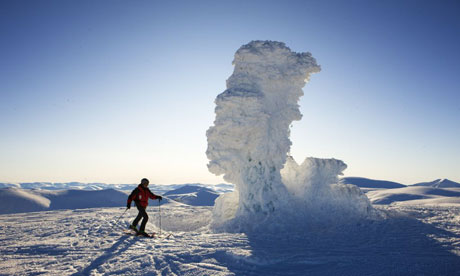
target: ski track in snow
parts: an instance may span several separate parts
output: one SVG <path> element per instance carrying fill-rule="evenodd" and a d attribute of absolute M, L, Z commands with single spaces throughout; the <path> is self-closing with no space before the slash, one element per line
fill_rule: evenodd
<path fill-rule="evenodd" d="M 124 208 L 106 208 L 50 211 L 4 215 L 0 215 L 0 275 L 308 275 L 460 275 L 460 207 L 394 205 L 376 207 L 386 213 L 387 219 L 380 221 L 367 221 L 357 225 L 345 225 L 332 229 L 312 228 L 296 234 L 254 235 L 223 233 L 213 233 L 208 230 L 212 208 L 170 204 L 161 208 L 163 237 L 169 232 L 173 235 L 167 239 L 150 239 L 130 236 L 122 233 L 138 212 L 132 209 L 125 214 L 119 222 L 115 221 L 123 212 Z M 147 231 L 158 231 L 158 207 L 148 207 L 149 219 Z"/>

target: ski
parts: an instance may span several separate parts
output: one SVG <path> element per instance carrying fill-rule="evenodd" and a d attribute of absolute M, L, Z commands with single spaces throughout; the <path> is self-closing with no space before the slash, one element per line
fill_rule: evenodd
<path fill-rule="evenodd" d="M 146 233 L 146 235 L 140 234 L 135 235 L 138 237 L 147 238 L 153 238 L 151 239 L 155 238 L 155 233 L 149 234 Z"/>
<path fill-rule="evenodd" d="M 135 230 L 128 229 L 124 229 L 123 232 L 125 234 L 135 236 L 137 235 L 137 232 L 133 231 Z"/>
<path fill-rule="evenodd" d="M 159 235 L 156 237 L 161 240 L 168 239 L 172 237 L 173 237 L 172 233 L 170 233 L 164 236 L 162 234 L 161 236 Z"/>
<path fill-rule="evenodd" d="M 137 237 L 151 238 L 157 240 L 162 240 L 169 239 L 173 237 L 174 237 L 172 233 L 166 233 L 168 234 L 162 233 L 162 235 L 157 234 L 159 233 L 153 232 L 147 236 L 144 236 L 138 232 L 132 229 L 125 229 L 123 230 L 124 234 Z"/>
<path fill-rule="evenodd" d="M 156 234 L 155 232 L 151 234 L 147 234 L 148 236 L 143 235 L 141 234 L 137 231 L 131 229 L 127 229 L 123 231 L 125 234 L 137 237 L 154 238 L 155 238 Z"/>

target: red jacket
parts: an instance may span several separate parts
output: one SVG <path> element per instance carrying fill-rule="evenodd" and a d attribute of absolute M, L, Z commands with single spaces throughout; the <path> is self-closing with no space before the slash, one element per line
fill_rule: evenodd
<path fill-rule="evenodd" d="M 158 196 L 152 193 L 149 189 L 144 187 L 140 184 L 136 189 L 134 189 L 128 198 L 128 202 L 127 200 L 128 205 L 131 205 L 131 201 L 132 203 L 133 199 L 137 206 L 138 205 L 143 206 L 141 207 L 146 208 L 148 205 L 148 198 L 155 199 L 159 198 L 158 197 Z"/>

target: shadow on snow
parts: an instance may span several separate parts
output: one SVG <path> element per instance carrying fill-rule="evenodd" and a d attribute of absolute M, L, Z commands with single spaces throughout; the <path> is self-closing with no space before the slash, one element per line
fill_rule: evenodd
<path fill-rule="evenodd" d="M 130 248 L 130 246 L 134 244 L 137 240 L 132 238 L 131 242 L 124 242 L 130 238 L 131 237 L 127 235 L 119 238 L 120 239 L 116 242 L 108 249 L 101 255 L 95 259 L 85 268 L 81 271 L 72 274 L 72 276 L 76 276 L 89 275 L 92 270 L 96 269 L 103 264 L 115 256 L 121 254 Z"/>
<path fill-rule="evenodd" d="M 454 249 L 451 244 L 442 244 L 430 237 L 434 236 L 443 239 L 460 238 L 458 235 L 435 227 L 412 218 L 399 216 L 379 221 L 363 221 L 357 224 L 329 229 L 322 229 L 306 230 L 302 233 L 291 234 L 285 233 L 260 235 L 260 234 L 248 234 L 248 241 L 252 251 L 251 257 L 245 259 L 237 258 L 229 258 L 228 254 L 219 254 L 215 257 L 231 271 L 237 275 L 460 275 L 460 257 L 450 251 Z"/>

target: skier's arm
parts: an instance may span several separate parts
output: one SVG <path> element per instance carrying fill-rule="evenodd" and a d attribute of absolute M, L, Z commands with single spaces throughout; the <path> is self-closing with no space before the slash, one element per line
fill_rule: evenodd
<path fill-rule="evenodd" d="M 162 197 L 158 195 L 156 195 L 153 193 L 148 189 L 148 193 L 150 198 L 153 199 L 157 199 L 162 200 Z"/>
<path fill-rule="evenodd" d="M 131 205 L 132 200 L 134 200 L 137 196 L 139 192 L 138 188 L 137 188 L 135 189 L 134 189 L 128 198 L 127 202 L 127 206 L 129 206 L 128 209 Z"/>

